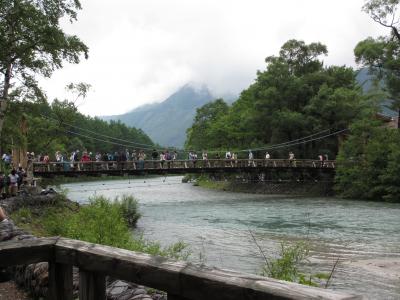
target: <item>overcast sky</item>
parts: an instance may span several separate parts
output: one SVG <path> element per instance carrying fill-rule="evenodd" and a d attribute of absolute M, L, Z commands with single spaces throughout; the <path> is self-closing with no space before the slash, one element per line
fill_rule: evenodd
<path fill-rule="evenodd" d="M 361 10 L 364 0 L 178 0 L 81 0 L 83 8 L 79 13 L 77 22 L 63 25 L 67 33 L 78 35 L 90 48 L 89 59 L 77 65 L 67 65 L 53 74 L 52 79 L 40 81 L 50 99 L 66 97 L 64 86 L 71 82 L 85 82 L 91 84 L 92 88 L 86 99 L 78 106 L 81 112 L 91 115 L 121 114 L 141 105 L 163 100 L 187 82 L 207 85 L 214 95 L 237 94 L 254 80 L 256 71 L 265 69 L 265 57 L 277 54 L 283 43 L 290 39 L 303 40 L 307 43 L 319 41 L 328 46 L 329 56 L 324 59 L 326 65 L 354 65 L 353 49 L 357 42 L 369 36 L 388 34 L 387 30 L 375 23 Z"/>

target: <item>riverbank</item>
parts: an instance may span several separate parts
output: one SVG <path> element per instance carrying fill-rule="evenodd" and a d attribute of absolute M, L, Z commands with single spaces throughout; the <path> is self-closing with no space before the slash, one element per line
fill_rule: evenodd
<path fill-rule="evenodd" d="M 194 180 L 194 185 L 205 188 L 210 189 L 233 192 L 257 194 L 274 195 L 285 195 L 308 196 L 334 196 L 333 182 L 327 182 L 309 181 L 305 182 L 291 181 L 287 182 L 283 181 L 279 181 L 269 182 L 265 181 L 253 182 L 248 182 L 234 179 L 220 180 L 216 180 L 205 177 L 199 177 Z"/>
<path fill-rule="evenodd" d="M 81 206 L 77 203 L 70 200 L 63 195 L 52 191 L 43 196 L 37 189 L 35 194 L 24 192 L 19 196 L 1 200 L 0 204 L 10 218 L 0 223 L 0 242 L 16 239 L 35 239 L 35 236 L 62 236 L 151 254 L 173 258 L 182 259 L 184 255 L 184 244 L 174 244 L 169 247 L 162 247 L 158 243 L 145 240 L 140 237 L 134 238 L 128 224 L 134 225 L 138 217 L 136 202 L 132 197 L 123 198 L 118 202 L 100 197 L 94 199 L 87 205 Z M 34 298 L 46 297 L 48 280 L 48 263 L 39 263 L 26 266 L 18 266 L 6 272 L 8 279 L 14 278 L 16 283 L 24 288 Z M 107 299 L 118 299 L 122 297 L 127 300 L 139 299 L 144 300 L 165 300 L 165 294 L 128 282 L 107 280 Z M 74 269 L 74 295 L 77 296 L 79 285 L 78 269 Z M 12 283 L 6 281 L 9 288 L 9 293 L 18 293 L 13 287 Z"/>

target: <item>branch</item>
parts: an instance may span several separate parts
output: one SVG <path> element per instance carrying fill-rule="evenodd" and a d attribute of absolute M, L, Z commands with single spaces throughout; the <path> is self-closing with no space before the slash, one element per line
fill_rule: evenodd
<path fill-rule="evenodd" d="M 400 42 L 400 35 L 396 27 L 393 26 L 392 29 L 393 32 L 399 42 Z"/>
<path fill-rule="evenodd" d="M 328 288 L 330 282 L 332 278 L 335 271 L 337 265 L 338 265 L 340 259 L 340 255 L 336 260 L 331 271 L 327 281 L 326 280 L 325 288 Z"/>
<path fill-rule="evenodd" d="M 264 260 L 267 266 L 269 271 L 271 272 L 271 268 L 270 263 L 267 257 L 261 247 L 258 243 L 252 231 L 250 229 L 248 230 L 253 239 L 253 240 Z"/>

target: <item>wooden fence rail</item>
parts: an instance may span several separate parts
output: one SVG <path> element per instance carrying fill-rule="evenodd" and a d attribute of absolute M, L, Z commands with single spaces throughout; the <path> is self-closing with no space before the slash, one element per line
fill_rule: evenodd
<path fill-rule="evenodd" d="M 0 243 L 0 267 L 7 267 L 15 265 L 49 261 L 49 292 L 48 299 L 55 300 L 72 300 L 72 266 L 79 267 L 80 276 L 79 283 L 79 300 L 104 300 L 106 296 L 105 289 L 106 284 L 105 277 L 109 276 L 143 285 L 166 292 L 169 300 L 256 300 L 269 299 L 273 300 L 298 299 L 323 299 L 338 300 L 363 299 L 362 296 L 346 294 L 346 293 L 311 287 L 233 271 L 194 265 L 186 262 L 170 260 L 141 253 L 64 238 L 44 238 L 40 239 L 6 242 Z"/>

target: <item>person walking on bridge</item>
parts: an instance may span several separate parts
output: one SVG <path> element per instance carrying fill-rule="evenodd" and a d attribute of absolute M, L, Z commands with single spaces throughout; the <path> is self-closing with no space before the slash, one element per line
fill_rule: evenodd
<path fill-rule="evenodd" d="M 161 152 L 160 155 L 160 166 L 162 170 L 164 167 L 164 163 L 166 159 L 165 153 L 163 152 Z"/>
<path fill-rule="evenodd" d="M 289 154 L 289 166 L 292 166 L 290 167 L 294 166 L 294 167 L 296 166 L 295 157 L 294 153 L 290 151 Z"/>
<path fill-rule="evenodd" d="M 138 156 L 138 163 L 139 169 L 143 170 L 144 169 L 144 165 L 146 156 L 145 152 L 142 150 L 140 150 Z"/>
<path fill-rule="evenodd" d="M 225 155 L 225 160 L 226 158 L 225 162 L 225 166 L 229 166 L 231 162 L 230 161 L 232 156 L 230 151 L 228 150 Z"/>
<path fill-rule="evenodd" d="M 232 161 L 233 162 L 232 164 L 231 162 L 232 168 L 234 163 L 235 167 L 237 167 L 237 158 L 238 158 L 236 153 L 232 152 Z"/>
<path fill-rule="evenodd" d="M 248 159 L 248 166 L 252 166 L 254 167 L 256 166 L 254 160 L 254 156 L 251 150 L 249 150 Z"/>
<path fill-rule="evenodd" d="M 207 151 L 203 150 L 202 155 L 203 163 L 203 167 L 210 167 L 208 159 L 208 155 Z"/>
<path fill-rule="evenodd" d="M 153 161 L 153 168 L 154 168 L 158 167 L 156 166 L 156 162 L 159 158 L 159 154 L 156 149 L 153 149 L 151 156 Z"/>
<path fill-rule="evenodd" d="M 324 165 L 324 157 L 321 153 L 318 157 L 321 169 Z"/>
<path fill-rule="evenodd" d="M 329 157 L 328 159 L 328 154 L 324 154 L 324 165 L 322 166 L 327 167 L 328 167 L 328 163 Z"/>
<path fill-rule="evenodd" d="M 270 156 L 269 152 L 266 152 L 265 157 L 265 166 L 268 167 L 270 158 L 271 158 L 271 154 Z"/>

